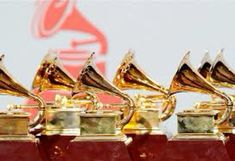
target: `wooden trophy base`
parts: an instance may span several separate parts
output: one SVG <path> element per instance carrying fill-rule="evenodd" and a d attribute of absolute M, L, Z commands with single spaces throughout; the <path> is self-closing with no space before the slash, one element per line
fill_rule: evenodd
<path fill-rule="evenodd" d="M 225 144 L 225 146 L 230 157 L 231 161 L 235 161 L 235 134 L 223 134 L 229 138 L 228 140 Z"/>
<path fill-rule="evenodd" d="M 131 161 L 127 148 L 125 141 L 119 141 L 113 140 L 115 141 L 103 140 L 104 139 L 98 140 L 85 140 L 88 138 L 81 137 L 82 139 L 80 140 L 76 138 L 78 137 L 72 136 L 68 136 L 52 135 L 50 136 L 45 135 L 39 136 L 40 140 L 40 145 L 39 143 L 40 151 L 43 161 L 95 161 L 99 160 L 100 161 Z"/>
<path fill-rule="evenodd" d="M 79 141 L 77 140 L 70 143 L 68 148 L 67 151 L 65 158 L 66 161 L 115 161 L 131 161 L 131 159 L 128 152 L 127 147 L 124 141 L 103 141 L 99 140 L 87 141 Z"/>
<path fill-rule="evenodd" d="M 0 141 L 0 160 L 3 161 L 43 161 L 40 155 L 38 146 L 36 145 L 38 144 L 36 139 L 34 140 L 26 140 L 22 141 L 12 140 Z"/>
<path fill-rule="evenodd" d="M 193 138 L 195 139 L 173 139 L 168 141 L 164 149 L 163 150 L 154 161 L 213 161 L 231 161 L 224 142 L 223 140 L 213 139 L 215 140 L 211 139 L 206 140 L 205 138 L 201 139 L 197 139 Z"/>
<path fill-rule="evenodd" d="M 40 141 L 39 147 L 41 156 L 43 160 L 44 161 L 66 161 L 65 156 L 68 147 L 71 141 L 71 140 L 75 138 L 75 136 L 68 136 L 52 135 L 46 136 L 48 135 L 42 135 L 37 137 L 41 140 Z"/>
<path fill-rule="evenodd" d="M 167 138 L 166 135 L 162 134 L 151 134 L 145 133 L 147 134 L 125 134 L 129 137 L 132 137 L 133 140 L 132 141 L 128 146 L 128 150 L 131 157 L 132 161 L 152 161 L 157 158 L 160 152 L 164 149 L 167 142 Z"/>

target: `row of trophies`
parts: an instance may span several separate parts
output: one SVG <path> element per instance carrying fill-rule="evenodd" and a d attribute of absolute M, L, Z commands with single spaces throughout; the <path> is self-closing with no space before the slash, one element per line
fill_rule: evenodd
<path fill-rule="evenodd" d="M 226 87 L 231 88 L 235 87 L 235 72 L 232 71 L 225 62 L 221 51 L 213 62 L 208 58 L 208 54 L 205 56 L 199 69 L 195 70 L 189 62 L 189 53 L 186 54 L 181 62 L 169 88 L 166 88 L 158 84 L 146 75 L 135 63 L 133 53 L 129 51 L 125 56 L 119 67 L 112 83 L 105 79 L 98 71 L 93 63 L 93 54 L 89 57 L 81 71 L 78 78 L 74 79 L 62 66 L 56 53 L 50 53 L 45 56 L 39 67 L 33 82 L 32 87 L 34 92 L 31 92 L 18 83 L 8 72 L 3 65 L 3 55 L 0 60 L 0 93 L 16 96 L 22 96 L 34 100 L 35 104 L 23 105 L 9 105 L 7 112 L 0 112 L 0 140 L 35 140 L 35 135 L 69 135 L 76 136 L 73 141 L 81 141 L 100 140 L 129 142 L 131 140 L 124 134 L 161 134 L 159 123 L 168 119 L 174 112 L 176 105 L 176 99 L 175 94 L 182 92 L 195 92 L 212 95 L 212 100 L 197 103 L 193 108 L 177 113 L 178 134 L 172 139 L 206 139 L 225 140 L 223 133 L 233 133 L 235 125 L 233 102 L 234 96 L 226 94 L 215 87 Z M 40 92 L 49 90 L 60 90 L 69 91 L 70 96 L 64 96 L 56 95 L 54 102 L 46 102 L 39 96 Z M 98 96 L 99 92 L 117 96 L 121 98 L 120 103 L 103 104 Z M 124 93 L 123 90 L 142 90 L 154 92 L 156 94 L 141 94 L 132 97 Z M 37 109 L 37 115 L 32 119 L 30 119 L 26 109 Z"/>

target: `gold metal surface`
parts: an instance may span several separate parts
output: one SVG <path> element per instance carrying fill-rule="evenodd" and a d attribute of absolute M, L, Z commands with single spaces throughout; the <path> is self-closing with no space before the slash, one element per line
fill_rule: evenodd
<path fill-rule="evenodd" d="M 80 142 L 87 141 L 85 142 L 90 141 L 95 141 L 98 142 L 96 141 L 104 142 L 102 141 L 116 142 L 118 141 L 123 142 L 127 145 L 131 143 L 132 142 L 132 138 L 131 137 L 127 137 L 126 135 L 122 133 L 119 133 L 115 135 L 103 135 L 105 134 L 97 135 L 86 135 L 78 136 L 71 141 L 74 142 L 78 142 L 82 141 Z"/>
<path fill-rule="evenodd" d="M 124 127 L 123 132 L 127 134 L 134 134 L 132 133 L 139 134 L 144 134 L 148 133 L 149 134 L 163 134 L 160 129 L 160 120 L 159 116 L 160 110 L 155 108 L 142 108 L 144 109 L 139 109 L 135 110 L 135 112 L 129 123 Z"/>
<path fill-rule="evenodd" d="M 178 112 L 177 115 L 180 116 L 189 116 L 187 115 L 196 116 L 202 116 L 200 115 L 207 116 L 214 116 L 218 114 L 218 111 L 214 110 L 206 109 L 191 109 L 189 110 L 185 110 L 182 112 Z"/>
<path fill-rule="evenodd" d="M 219 140 L 223 141 L 224 144 L 226 142 L 228 138 L 226 137 L 221 133 L 196 133 L 192 134 L 188 133 L 178 133 L 177 135 L 173 136 L 174 137 L 170 140 L 181 140 L 179 141 L 186 140 L 184 141 L 191 140 L 189 141 L 196 140 Z"/>
<path fill-rule="evenodd" d="M 9 112 L 3 113 L 0 115 L 1 119 L 0 127 L 2 135 L 7 135 L 11 136 L 16 135 L 25 135 L 26 138 L 28 134 L 26 136 L 26 131 L 28 131 L 28 124 L 30 128 L 30 132 L 35 133 L 34 128 L 42 122 L 44 118 L 44 112 L 45 104 L 43 100 L 38 96 L 32 93 L 25 88 L 19 83 L 15 80 L 13 78 L 8 72 L 4 66 L 3 63 L 3 56 L 4 58 L 3 54 L 0 58 L 0 94 L 4 94 L 16 96 L 21 97 L 26 97 L 35 101 L 38 102 L 38 106 L 34 106 L 38 111 L 36 116 L 30 123 L 28 116 L 25 115 L 25 113 L 18 109 L 12 108 L 9 109 Z M 20 126 L 23 129 L 19 129 Z M 17 113 L 14 111 L 18 111 Z"/>
<path fill-rule="evenodd" d="M 19 112 L 20 113 L 12 112 L 1 112 L 0 115 L 0 135 L 28 135 L 28 129 L 29 119 L 29 115 L 27 113 Z"/>
<path fill-rule="evenodd" d="M 214 87 L 204 78 L 195 70 L 192 67 L 189 61 L 189 51 L 184 57 L 180 64 L 178 69 L 171 83 L 169 90 L 169 95 L 170 95 L 182 92 L 195 92 L 199 93 L 208 94 L 219 98 L 224 102 L 225 108 L 224 113 L 223 111 L 222 116 L 215 120 L 210 123 L 209 127 L 219 125 L 227 121 L 229 118 L 232 112 L 233 103 L 230 97 L 224 93 L 218 90 Z M 191 111 L 191 113 L 185 112 L 184 117 L 185 115 L 184 123 L 183 121 L 184 125 L 186 123 L 192 127 L 190 124 L 191 121 L 195 123 L 197 119 L 192 121 L 192 113 L 196 113 L 200 114 L 202 118 L 209 118 L 209 115 L 204 112 L 202 112 L 196 109 Z M 189 132 L 187 133 L 191 136 L 195 134 L 195 138 L 200 138 L 197 133 L 193 130 L 191 130 L 195 132 L 191 133 Z M 207 133 L 207 129 L 204 129 L 206 130 L 202 133 Z M 193 126 L 201 126 L 197 124 L 196 124 Z M 179 123 L 178 126 L 180 126 Z"/>
<path fill-rule="evenodd" d="M 81 110 L 78 108 L 73 108 L 69 109 L 65 108 L 54 108 L 51 106 L 49 107 L 48 107 L 45 113 L 46 118 L 45 129 L 42 133 L 44 135 L 63 135 L 70 136 L 68 135 L 76 136 L 80 134 L 80 116 Z"/>
<path fill-rule="evenodd" d="M 117 96 L 121 98 L 125 101 L 122 106 L 127 108 L 127 114 L 122 119 L 118 119 L 118 114 L 114 111 L 110 110 L 109 112 L 105 111 L 98 107 L 94 112 L 85 111 L 81 116 L 81 133 L 83 137 L 85 136 L 92 140 L 94 139 L 101 138 L 112 141 L 112 138 L 119 138 L 120 133 L 118 129 L 122 129 L 124 125 L 128 123 L 134 113 L 135 105 L 132 99 L 127 95 L 122 92 L 116 87 L 103 77 L 97 70 L 93 63 L 93 54 L 92 54 L 82 69 L 73 92 L 73 96 L 77 94 L 81 91 L 87 91 L 91 92 L 95 94 L 101 93 L 105 93 Z M 77 141 L 82 138 L 78 136 Z M 112 104 L 109 105 L 112 106 Z"/>
<path fill-rule="evenodd" d="M 13 112 L 9 111 L 7 112 L 0 112 L 0 141 L 36 141 L 35 137 L 33 135 L 29 134 L 29 115 L 28 113 L 20 112 Z"/>
<path fill-rule="evenodd" d="M 148 77 L 146 73 L 139 68 L 134 59 L 134 55 L 130 50 L 125 56 L 122 62 L 119 66 L 115 76 L 113 80 L 114 85 L 116 85 L 119 89 L 124 90 L 144 90 L 148 91 L 157 92 L 156 94 L 139 94 L 134 97 L 134 100 L 137 107 L 133 116 L 129 123 L 124 127 L 123 131 L 126 133 L 146 133 L 144 132 L 153 133 L 159 133 L 159 125 L 160 121 L 163 121 L 170 117 L 174 111 L 176 102 L 175 96 L 168 97 L 168 89 L 158 84 L 149 77 Z"/>

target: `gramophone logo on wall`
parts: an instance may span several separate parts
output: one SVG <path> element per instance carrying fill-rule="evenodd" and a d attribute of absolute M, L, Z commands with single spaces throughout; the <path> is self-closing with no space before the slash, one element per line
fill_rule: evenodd
<path fill-rule="evenodd" d="M 78 3 L 74 0 L 39 0 L 37 6 L 36 12 L 33 18 L 33 33 L 37 38 L 42 39 L 53 39 L 53 36 L 57 35 L 58 33 L 68 31 L 74 33 L 69 42 L 63 46 L 68 46 L 66 47 L 62 47 L 56 46 L 55 50 L 59 53 L 59 56 L 63 62 L 64 66 L 73 76 L 77 77 L 79 70 L 91 52 L 96 51 L 96 64 L 100 70 L 104 73 L 105 71 L 105 61 L 101 59 L 107 52 L 107 42 L 105 37 L 103 33 L 97 28 L 88 20 L 84 16 L 78 9 Z"/>

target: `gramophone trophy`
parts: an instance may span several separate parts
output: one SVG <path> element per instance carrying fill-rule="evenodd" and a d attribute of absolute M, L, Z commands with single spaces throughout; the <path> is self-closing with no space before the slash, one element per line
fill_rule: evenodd
<path fill-rule="evenodd" d="M 181 92 L 195 92 L 213 95 L 221 99 L 221 101 L 224 101 L 225 109 L 221 116 L 217 119 L 216 119 L 218 115 L 218 111 L 213 110 L 209 109 L 193 109 L 184 111 L 177 114 L 178 124 L 178 133 L 175 137 L 175 139 L 219 139 L 217 140 L 224 139 L 222 134 L 215 131 L 215 127 L 225 122 L 229 118 L 232 111 L 233 103 L 229 96 L 213 87 L 211 84 L 196 71 L 194 70 L 189 62 L 189 53 L 187 53 L 183 59 L 172 81 L 169 91 L 169 95 L 175 94 Z"/>
<path fill-rule="evenodd" d="M 93 53 L 87 61 L 85 65 L 82 69 L 80 74 L 77 80 L 73 93 L 74 96 L 82 91 L 88 91 L 95 94 L 102 93 L 106 93 L 117 96 L 121 97 L 125 101 L 123 104 L 124 107 L 128 108 L 128 113 L 121 119 L 117 119 L 121 117 L 116 111 L 110 110 L 102 110 L 102 107 L 98 107 L 94 110 L 89 110 L 85 111 L 80 115 L 81 123 L 80 136 L 75 137 L 75 141 L 86 140 L 95 140 L 120 141 L 124 141 L 128 138 L 119 130 L 123 128 L 123 126 L 127 124 L 132 116 L 134 111 L 135 105 L 132 99 L 127 95 L 122 92 L 103 77 L 97 70 L 93 63 Z"/>
<path fill-rule="evenodd" d="M 144 133 L 153 134 L 160 134 L 161 132 L 159 127 L 159 123 L 165 120 L 171 116 L 174 111 L 175 106 L 176 102 L 175 96 L 170 96 L 168 99 L 168 90 L 162 86 L 156 83 L 143 72 L 137 65 L 134 60 L 134 55 L 129 51 L 125 56 L 122 62 L 118 68 L 117 72 L 114 78 L 113 82 L 119 89 L 124 90 L 135 90 L 135 89 L 139 90 L 152 91 L 157 93 L 149 95 L 145 94 L 139 94 L 135 96 L 134 100 L 137 107 L 132 118 L 128 124 L 124 126 L 123 130 L 126 134 L 130 133 L 131 134 L 146 134 Z"/>
<path fill-rule="evenodd" d="M 176 73 L 174 76 L 169 89 L 169 95 L 173 95 L 177 93 L 184 92 L 195 92 L 204 94 L 208 94 L 221 101 L 224 105 L 224 110 L 220 117 L 218 117 L 218 111 L 211 109 L 192 109 L 186 110 L 182 112 L 177 113 L 178 134 L 168 141 L 164 149 L 155 160 L 158 161 L 166 161 L 179 160 L 186 161 L 190 160 L 197 161 L 197 160 L 210 161 L 215 159 L 219 161 L 231 161 L 227 151 L 225 143 L 227 139 L 224 135 L 216 130 L 216 126 L 223 124 L 229 117 L 232 111 L 233 103 L 229 96 L 222 92 L 218 90 L 213 86 L 195 70 L 192 67 L 189 61 L 189 52 L 184 57 L 180 64 Z"/>
<path fill-rule="evenodd" d="M 83 92 L 82 96 L 72 98 L 72 96 L 65 96 L 55 95 L 55 101 L 47 103 L 45 110 L 45 129 L 41 134 L 48 135 L 69 135 L 74 136 L 79 135 L 80 131 L 80 112 L 85 110 L 91 107 L 95 106 L 97 100 L 93 95 L 88 92 Z M 76 81 L 63 67 L 60 62 L 60 61 L 55 53 L 50 53 L 45 56 L 40 65 L 37 71 L 32 85 L 33 89 L 38 89 L 38 92 L 53 90 L 60 90 L 69 91 L 72 95 L 72 91 L 76 83 Z"/>
<path fill-rule="evenodd" d="M 209 57 L 208 53 L 203 59 L 201 64 L 198 70 L 200 74 L 202 74 L 204 78 L 206 78 L 210 83 L 219 88 L 234 88 L 235 86 L 235 73 L 227 64 L 223 57 L 223 52 L 221 49 L 218 54 L 216 58 L 212 64 L 212 62 L 209 58 Z M 220 117 L 226 108 L 224 102 L 213 97 L 211 101 L 206 101 L 198 103 L 195 107 L 199 109 L 211 109 L 218 110 L 219 112 L 219 117 Z M 219 131 L 223 133 L 234 133 L 235 131 L 235 112 L 234 107 L 231 114 L 231 115 L 227 121 L 222 124 L 217 126 L 218 131 Z M 234 100 L 234 96 L 232 95 L 231 95 L 233 100 Z"/>
<path fill-rule="evenodd" d="M 73 93 L 74 97 L 82 91 L 88 91 L 94 94 L 104 93 L 114 95 L 122 98 L 124 102 L 118 106 L 121 108 L 128 108 L 127 112 L 125 116 L 121 116 L 121 113 L 116 111 L 112 109 L 112 105 L 116 106 L 116 104 L 109 104 L 110 109 L 103 109 L 103 104 L 101 103 L 93 109 L 84 111 L 80 113 L 80 135 L 75 137 L 68 146 L 66 155 L 65 160 L 72 161 L 76 158 L 76 160 L 81 161 L 87 160 L 92 161 L 100 160 L 104 161 L 108 161 L 112 160 L 117 161 L 131 161 L 126 145 L 127 145 L 131 142 L 131 138 L 129 138 L 124 134 L 121 131 L 124 125 L 128 123 L 134 112 L 135 105 L 131 98 L 127 95 L 123 93 L 117 88 L 104 78 L 97 70 L 93 63 L 93 53 L 82 69 L 77 81 Z"/>
<path fill-rule="evenodd" d="M 0 139 L 1 141 L 8 140 L 23 140 L 21 141 L 28 140 L 32 140 L 34 139 L 33 135 L 30 135 L 30 133 L 35 133 L 35 129 L 34 128 L 42 122 L 44 118 L 44 111 L 45 105 L 43 100 L 38 96 L 30 92 L 21 85 L 16 81 L 13 78 L 8 72 L 5 68 L 3 64 L 3 59 L 4 55 L 2 55 L 0 59 L 0 73 L 1 71 L 0 80 L 1 78 L 0 87 L 0 93 L 2 94 L 6 94 L 21 97 L 27 97 L 27 98 L 35 100 L 39 104 L 37 106 L 33 106 L 38 110 L 36 117 L 31 121 L 29 120 L 29 116 L 25 111 L 24 113 L 21 109 L 13 108 L 16 106 L 9 106 L 9 110 L 6 112 L 1 112 L 0 115 Z"/>
<path fill-rule="evenodd" d="M 127 136 L 131 136 L 133 140 L 129 146 L 128 144 L 128 150 L 131 155 L 132 160 L 140 160 L 145 159 L 150 161 L 158 155 L 163 149 L 167 141 L 166 135 L 162 133 L 159 127 L 160 123 L 170 117 L 174 111 L 176 102 L 175 96 L 168 97 L 168 90 L 155 82 L 144 73 L 138 66 L 135 62 L 133 53 L 130 50 L 125 56 L 117 71 L 115 76 L 113 82 L 119 89 L 124 90 L 137 90 L 142 92 L 150 91 L 152 94 L 136 94 L 134 97 L 134 101 L 136 105 L 136 108 L 132 117 L 129 123 L 123 127 L 123 131 Z"/>

